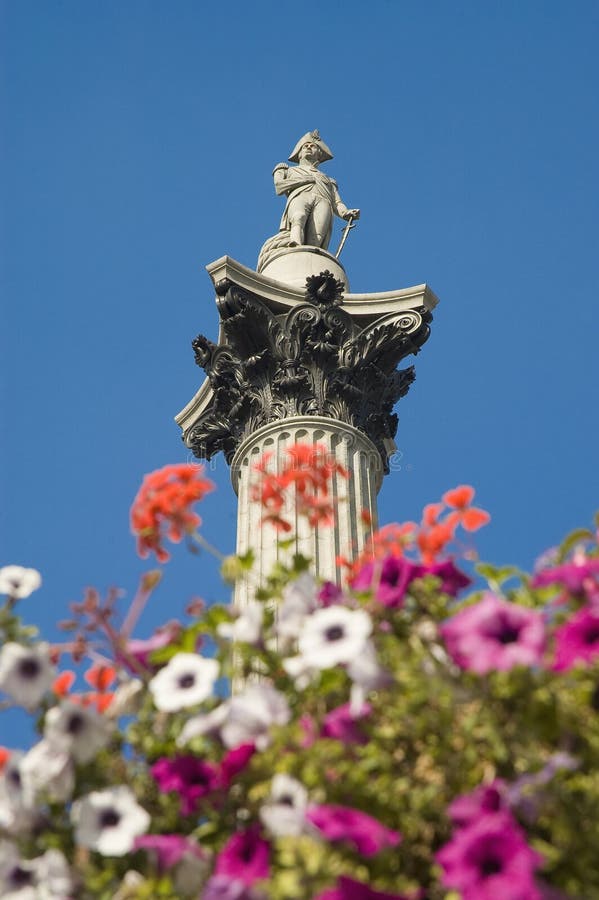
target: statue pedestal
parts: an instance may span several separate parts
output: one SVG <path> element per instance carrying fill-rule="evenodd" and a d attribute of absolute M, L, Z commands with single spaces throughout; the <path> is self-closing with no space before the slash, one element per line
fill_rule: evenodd
<path fill-rule="evenodd" d="M 312 275 L 316 275 L 326 270 L 332 273 L 334 277 L 343 283 L 345 291 L 349 292 L 349 283 L 344 269 L 340 262 L 331 254 L 320 248 L 303 245 L 296 247 L 288 247 L 273 253 L 261 270 L 261 274 L 269 278 L 294 287 L 305 289 L 306 278 Z"/>

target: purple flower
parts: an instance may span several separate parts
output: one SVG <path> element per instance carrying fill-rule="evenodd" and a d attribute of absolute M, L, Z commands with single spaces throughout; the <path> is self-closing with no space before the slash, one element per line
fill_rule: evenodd
<path fill-rule="evenodd" d="M 144 835 L 135 839 L 135 849 L 143 849 L 156 852 L 158 860 L 158 865 L 161 870 L 170 869 L 178 863 L 188 853 L 201 858 L 204 854 L 200 847 L 191 839 L 177 834 L 168 834 L 164 835 Z"/>
<path fill-rule="evenodd" d="M 555 632 L 555 657 L 552 668 L 556 671 L 567 671 L 579 662 L 590 663 L 599 655 L 599 611 L 587 608 L 583 608 L 576 613 Z"/>
<path fill-rule="evenodd" d="M 325 607 L 336 604 L 342 603 L 343 597 L 343 593 L 340 587 L 333 582 L 327 581 L 321 587 L 318 593 L 318 600 L 320 605 Z"/>
<path fill-rule="evenodd" d="M 469 826 L 478 820 L 482 815 L 499 812 L 507 807 L 505 792 L 507 786 L 497 778 L 492 783 L 480 786 L 472 793 L 459 796 L 448 806 L 448 812 L 454 826 L 461 828 Z"/>
<path fill-rule="evenodd" d="M 325 891 L 317 896 L 314 900 L 407 900 L 403 896 L 380 891 L 374 889 L 349 877 L 341 876 L 338 880 L 336 887 Z"/>
<path fill-rule="evenodd" d="M 423 567 L 424 571 L 423 574 L 430 574 L 435 576 L 441 580 L 440 590 L 444 593 L 454 597 L 456 597 L 461 590 L 471 584 L 471 579 L 458 569 L 450 559 L 446 561 Z"/>
<path fill-rule="evenodd" d="M 584 559 L 580 562 L 575 561 L 542 570 L 533 578 L 532 587 L 540 587 L 553 584 L 559 584 L 566 588 L 570 594 L 585 596 L 585 582 L 593 583 L 599 573 L 599 558 Z"/>
<path fill-rule="evenodd" d="M 223 787 L 228 787 L 234 777 L 246 767 L 249 761 L 255 752 L 255 745 L 252 743 L 245 743 L 227 752 L 221 762 L 220 769 L 221 783 Z"/>
<path fill-rule="evenodd" d="M 347 841 L 353 844 L 358 852 L 365 856 L 372 856 L 387 847 L 397 846 L 401 839 L 401 835 L 397 832 L 387 828 L 376 819 L 364 813 L 352 808 L 336 805 L 314 805 L 308 808 L 306 815 L 309 821 L 331 841 Z"/>
<path fill-rule="evenodd" d="M 402 557 L 388 556 L 384 560 L 367 563 L 362 567 L 352 582 L 352 587 L 358 591 L 365 591 L 375 588 L 375 598 L 384 605 L 390 608 L 400 608 L 403 604 L 404 598 L 411 583 L 425 573 L 424 567 L 417 565 Z"/>
<path fill-rule="evenodd" d="M 215 766 L 189 755 L 181 755 L 170 759 L 166 757 L 160 759 L 151 767 L 151 772 L 161 792 L 176 792 L 180 795 L 181 803 L 181 810 L 184 815 L 189 815 L 195 812 L 199 799 L 219 786 L 219 773 Z"/>
<path fill-rule="evenodd" d="M 481 601 L 464 609 L 441 625 L 441 631 L 450 655 L 461 668 L 484 674 L 494 670 L 506 671 L 518 665 L 530 666 L 540 663 L 545 644 L 545 632 L 542 615 L 538 612 L 504 600 L 487 592 Z"/>
<path fill-rule="evenodd" d="M 332 710 L 325 716 L 321 732 L 321 736 L 338 740 L 345 744 L 364 744 L 368 742 L 368 738 L 360 728 L 358 723 L 360 719 L 364 718 L 371 713 L 372 707 L 365 702 L 357 712 L 352 712 L 351 704 L 347 703 Z"/>
<path fill-rule="evenodd" d="M 524 834 L 511 815 L 505 813 L 484 814 L 468 827 L 459 829 L 451 840 L 436 855 L 437 862 L 444 868 L 442 881 L 445 886 L 459 890 L 463 900 L 495 900 L 502 897 L 512 900 L 541 900 L 541 895 L 535 884 L 534 871 L 542 862 L 542 857 L 527 845 Z"/>
<path fill-rule="evenodd" d="M 237 880 L 248 886 L 252 885 L 255 881 L 267 878 L 269 873 L 270 844 L 261 837 L 259 826 L 254 825 L 246 830 L 235 833 L 228 841 L 218 855 L 216 861 L 215 874 L 225 876 Z"/>

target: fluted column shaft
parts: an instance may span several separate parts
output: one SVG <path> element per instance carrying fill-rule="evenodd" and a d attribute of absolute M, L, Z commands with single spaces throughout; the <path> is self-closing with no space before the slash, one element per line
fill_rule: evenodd
<path fill-rule="evenodd" d="M 253 550 L 256 559 L 250 581 L 238 581 L 234 602 L 241 609 L 270 573 L 277 561 L 285 562 L 298 552 L 312 560 L 312 570 L 317 577 L 336 582 L 340 580 L 341 572 L 337 560 L 340 555 L 351 555 L 362 550 L 377 521 L 377 495 L 382 482 L 383 468 L 380 453 L 367 436 L 350 425 L 334 419 L 318 416 L 295 416 L 271 423 L 258 429 L 240 445 L 231 462 L 232 482 L 238 497 L 237 551 L 241 555 Z M 297 442 L 322 445 L 349 473 L 348 479 L 336 473 L 332 476 L 331 495 L 335 509 L 335 524 L 311 526 L 304 516 L 298 515 L 292 496 L 283 514 L 293 527 L 294 545 L 287 549 L 279 547 L 279 535 L 270 523 L 261 524 L 264 512 L 258 501 L 252 499 L 252 486 L 259 483 L 260 475 L 254 468 L 265 452 L 273 453 L 269 469 L 276 474 L 280 473 L 288 461 L 285 450 Z M 362 511 L 367 511 L 370 525 L 364 523 Z"/>

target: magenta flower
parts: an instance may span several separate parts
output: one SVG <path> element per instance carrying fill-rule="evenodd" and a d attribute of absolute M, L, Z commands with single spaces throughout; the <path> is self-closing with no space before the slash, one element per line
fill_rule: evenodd
<path fill-rule="evenodd" d="M 498 812 L 507 808 L 506 795 L 505 797 L 506 787 L 502 780 L 496 779 L 492 783 L 480 786 L 471 793 L 459 796 L 448 806 L 448 813 L 455 827 L 463 828 L 472 824 L 485 814 Z"/>
<path fill-rule="evenodd" d="M 151 768 L 151 772 L 161 792 L 175 792 L 180 795 L 181 803 L 181 810 L 184 815 L 195 813 L 199 799 L 218 787 L 220 781 L 219 772 L 215 766 L 189 755 L 181 755 L 170 759 L 166 757 L 160 759 Z"/>
<path fill-rule="evenodd" d="M 459 829 L 451 840 L 436 855 L 437 861 L 443 868 L 442 884 L 460 891 L 462 900 L 496 900 L 503 897 L 512 900 L 540 900 L 541 896 L 534 879 L 535 870 L 542 862 L 542 857 L 527 845 L 524 834 L 510 814 L 496 813 L 481 816 L 466 828 Z"/>
<path fill-rule="evenodd" d="M 358 591 L 365 591 L 375 588 L 375 598 L 384 605 L 390 608 L 398 608 L 402 606 L 406 594 L 411 583 L 425 573 L 424 567 L 417 565 L 406 559 L 388 556 L 384 560 L 366 563 L 360 570 L 352 582 L 352 587 Z"/>
<path fill-rule="evenodd" d="M 487 592 L 481 601 L 460 611 L 441 626 L 441 631 L 450 655 L 461 668 L 484 674 L 494 670 L 506 671 L 518 665 L 530 666 L 540 663 L 545 645 L 545 629 L 541 613 L 504 600 Z"/>
<path fill-rule="evenodd" d="M 435 576 L 441 580 L 440 590 L 444 593 L 454 597 L 462 590 L 471 584 L 471 579 L 458 569 L 450 559 L 446 561 L 422 567 L 424 568 L 423 575 L 430 574 Z"/>
<path fill-rule="evenodd" d="M 268 878 L 269 872 L 270 844 L 261 837 L 259 826 L 254 825 L 245 831 L 237 832 L 231 837 L 217 856 L 215 870 L 216 875 L 226 876 L 249 886 L 258 880 Z"/>
<path fill-rule="evenodd" d="M 368 738 L 361 729 L 359 725 L 359 720 L 371 714 L 372 708 L 369 704 L 365 703 L 356 712 L 352 712 L 351 704 L 347 703 L 332 710 L 325 716 L 321 732 L 322 737 L 330 738 L 338 740 L 345 744 L 364 744 L 368 742 Z"/>
<path fill-rule="evenodd" d="M 336 887 L 325 891 L 318 895 L 314 900 L 408 900 L 404 896 L 376 890 L 349 877 L 341 876 L 338 880 Z"/>
<path fill-rule="evenodd" d="M 220 767 L 220 773 L 221 783 L 223 787 L 228 787 L 234 777 L 244 769 L 255 752 L 255 745 L 251 743 L 242 744 L 226 753 L 221 762 Z"/>
<path fill-rule="evenodd" d="M 532 587 L 540 587 L 553 584 L 559 584 L 566 588 L 570 594 L 585 596 L 587 583 L 596 586 L 596 577 L 599 573 L 599 558 L 590 559 L 586 558 L 579 562 L 574 561 L 540 571 L 533 579 Z"/>
<path fill-rule="evenodd" d="M 343 599 L 343 593 L 340 587 L 333 582 L 327 581 L 321 587 L 318 593 L 319 604 L 324 607 L 342 603 Z"/>
<path fill-rule="evenodd" d="M 196 842 L 189 838 L 177 834 L 155 835 L 146 834 L 135 839 L 135 849 L 143 849 L 157 853 L 158 865 L 161 870 L 169 869 L 176 865 L 187 853 L 202 858 L 204 853 Z"/>
<path fill-rule="evenodd" d="M 578 663 L 591 663 L 599 654 L 599 611 L 586 608 L 582 608 L 560 627 L 555 631 L 555 657 L 552 668 L 556 671 L 567 671 Z"/>
<path fill-rule="evenodd" d="M 352 808 L 336 805 L 312 805 L 306 812 L 307 819 L 330 841 L 347 841 L 353 844 L 358 852 L 365 856 L 371 856 L 388 847 L 393 847 L 399 844 L 401 837 L 399 833 L 387 828 L 376 819 L 362 812 Z"/>

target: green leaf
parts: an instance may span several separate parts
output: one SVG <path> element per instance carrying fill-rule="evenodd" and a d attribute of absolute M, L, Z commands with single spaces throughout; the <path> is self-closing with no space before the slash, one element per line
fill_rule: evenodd
<path fill-rule="evenodd" d="M 521 570 L 514 566 L 509 566 L 497 567 L 487 563 L 478 563 L 475 567 L 476 572 L 484 578 L 490 583 L 500 586 L 509 579 L 523 576 Z"/>
<path fill-rule="evenodd" d="M 559 547 L 558 556 L 559 561 L 563 561 L 576 546 L 577 544 L 586 543 L 590 540 L 593 540 L 593 535 L 591 531 L 587 529 L 576 529 L 568 535 Z"/>

